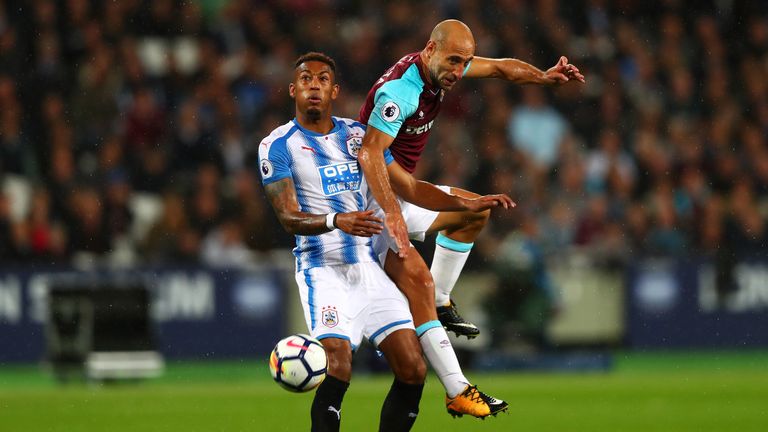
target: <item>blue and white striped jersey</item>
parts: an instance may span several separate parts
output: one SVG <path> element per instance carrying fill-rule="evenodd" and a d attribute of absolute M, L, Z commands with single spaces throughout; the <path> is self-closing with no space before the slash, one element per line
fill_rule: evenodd
<path fill-rule="evenodd" d="M 362 144 L 365 126 L 351 119 L 332 117 L 334 128 L 325 136 L 301 127 L 295 119 L 277 128 L 259 144 L 259 168 L 264 186 L 289 177 L 293 180 L 301 212 L 316 214 L 339 213 L 365 210 L 366 206 L 364 179 L 357 160 L 357 153 Z M 314 267 L 376 261 L 370 238 L 349 235 L 339 230 L 319 235 L 309 236 L 296 235 L 296 247 L 292 250 L 296 258 L 296 270 L 300 271 Z M 385 157 L 387 164 L 393 161 L 391 154 L 387 150 Z"/>

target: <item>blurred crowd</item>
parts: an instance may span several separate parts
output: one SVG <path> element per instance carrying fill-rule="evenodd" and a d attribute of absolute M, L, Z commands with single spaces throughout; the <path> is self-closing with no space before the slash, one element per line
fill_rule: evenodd
<path fill-rule="evenodd" d="M 585 74 L 587 82 L 554 89 L 514 85 L 498 80 L 464 80 L 447 97 L 415 176 L 437 183 L 458 186 L 480 193 L 508 192 L 518 203 L 517 210 L 495 212 L 470 265 L 488 267 L 507 242 L 522 238 L 543 257 L 568 249 L 581 249 L 609 266 L 643 255 L 765 256 L 768 236 L 768 6 L 755 1 L 609 0 L 390 1 L 300 0 L 37 0 L 0 2 L 0 262 L 61 263 L 88 256 L 120 263 L 201 262 L 213 265 L 246 264 L 275 248 L 289 248 L 293 239 L 282 232 L 264 196 L 254 162 L 256 146 L 272 129 L 292 118 L 293 104 L 286 91 L 295 58 L 307 50 L 324 51 L 337 60 L 342 91 L 335 114 L 355 118 L 369 88 L 387 67 L 404 55 L 422 49 L 435 22 L 451 17 L 465 21 L 474 31 L 478 56 L 516 57 L 546 70 L 563 54 Z"/>

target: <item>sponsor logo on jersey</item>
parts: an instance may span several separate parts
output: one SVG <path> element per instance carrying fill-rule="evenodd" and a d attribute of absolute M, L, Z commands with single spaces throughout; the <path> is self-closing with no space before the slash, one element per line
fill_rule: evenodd
<path fill-rule="evenodd" d="M 346 142 L 347 150 L 348 150 L 348 154 L 357 158 L 358 152 L 362 145 L 362 137 L 357 136 L 353 136 L 348 138 Z"/>
<path fill-rule="evenodd" d="M 434 120 L 433 120 L 428 123 L 418 127 L 410 126 L 406 127 L 405 132 L 407 134 L 416 135 L 424 133 L 430 130 L 431 129 L 434 122 Z"/>
<path fill-rule="evenodd" d="M 380 112 L 383 119 L 388 122 L 393 122 L 398 118 L 400 113 L 400 109 L 398 105 L 392 101 L 388 101 L 390 102 L 385 103 Z"/>
<path fill-rule="evenodd" d="M 322 308 L 322 324 L 328 328 L 332 328 L 336 326 L 339 322 L 338 318 L 338 314 L 335 307 L 331 306 L 327 306 Z"/>
<path fill-rule="evenodd" d="M 263 178 L 266 179 L 271 177 L 274 171 L 273 166 L 269 160 L 265 159 L 263 159 L 260 164 L 260 170 Z"/>
<path fill-rule="evenodd" d="M 317 168 L 320 176 L 324 192 L 326 196 L 336 195 L 345 192 L 359 190 L 362 177 L 359 166 L 357 161 L 350 161 L 341 163 L 326 165 Z"/>

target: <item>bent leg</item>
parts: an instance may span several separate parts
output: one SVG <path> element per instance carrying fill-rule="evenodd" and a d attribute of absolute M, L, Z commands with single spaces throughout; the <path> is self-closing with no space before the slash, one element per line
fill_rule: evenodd
<path fill-rule="evenodd" d="M 386 337 L 379 345 L 379 349 L 383 352 L 395 376 L 393 383 L 382 407 L 379 431 L 384 432 L 392 432 L 409 431 L 415 422 L 419 411 L 419 405 L 426 375 L 426 366 L 424 362 L 418 340 L 414 331 L 403 329 L 395 332 Z"/>
<path fill-rule="evenodd" d="M 486 210 L 481 212 L 462 211 L 452 212 L 440 212 L 427 231 L 427 234 L 439 232 L 452 240 L 463 243 L 473 243 L 477 238 L 479 234 L 486 224 L 490 216 L 490 210 Z M 476 198 L 480 195 L 458 188 L 451 188 L 452 194 L 466 198 Z"/>
<path fill-rule="evenodd" d="M 351 377 L 351 365 L 352 353 L 349 341 L 342 339 L 329 337 L 321 340 L 326 352 L 328 360 L 328 369 L 327 376 L 316 391 L 311 410 L 311 432 L 339 432 L 342 401 Z"/>
<path fill-rule="evenodd" d="M 412 246 L 406 258 L 401 258 L 390 249 L 387 253 L 384 269 L 389 277 L 406 297 L 409 303 L 409 307 L 414 320 L 414 325 L 417 327 L 427 322 L 437 320 L 434 297 L 435 292 L 433 278 L 423 259 Z"/>
<path fill-rule="evenodd" d="M 453 331 L 457 334 L 473 338 L 479 334 L 479 329 L 473 324 L 463 319 L 453 305 L 450 298 L 451 293 L 467 260 L 474 243 L 479 234 L 486 224 L 490 215 L 490 210 L 476 213 L 467 211 L 457 212 L 440 212 L 429 228 L 428 233 L 439 231 L 431 269 L 435 284 L 435 303 L 439 307 L 438 312 L 441 321 L 448 330 Z M 474 198 L 479 195 L 457 188 L 452 188 L 451 193 L 468 198 Z"/>
<path fill-rule="evenodd" d="M 464 376 L 452 346 L 444 329 L 438 320 L 434 300 L 434 285 L 432 281 L 432 277 L 423 260 L 416 250 L 412 249 L 405 259 L 400 258 L 390 250 L 385 261 L 385 271 L 405 295 L 409 302 L 410 309 L 413 316 L 417 335 L 425 355 L 445 388 L 448 395 L 452 397 L 458 394 L 469 384 Z"/>

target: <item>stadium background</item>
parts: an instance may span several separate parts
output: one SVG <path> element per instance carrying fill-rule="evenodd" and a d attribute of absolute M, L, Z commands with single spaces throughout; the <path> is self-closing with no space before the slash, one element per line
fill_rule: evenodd
<path fill-rule="evenodd" d="M 506 192 L 520 204 L 514 212 L 496 212 L 478 242 L 455 294 L 464 312 L 484 325 L 484 338 L 470 343 L 455 342 L 478 384 L 510 400 L 513 414 L 494 423 L 450 422 L 439 406 L 439 386 L 431 378 L 416 429 L 477 430 L 755 430 L 766 424 L 768 320 L 768 145 L 768 6 L 755 1 L 390 1 L 176 1 L 0 0 L 0 425 L 3 430 L 241 430 L 295 430 L 306 427 L 309 396 L 288 395 L 269 382 L 263 357 L 278 337 L 303 328 L 291 277 L 290 236 L 285 235 L 271 212 L 253 168 L 254 151 L 262 137 L 293 116 L 286 90 L 294 58 L 308 50 L 325 51 L 337 60 L 342 91 L 335 114 L 354 118 L 370 85 L 394 60 L 422 48 L 434 23 L 449 16 L 464 20 L 474 31 L 478 55 L 518 57 L 545 70 L 564 54 L 585 73 L 587 84 L 551 89 L 515 86 L 497 80 L 465 81 L 449 94 L 416 177 L 485 193 Z M 116 281 L 137 273 L 155 279 L 153 311 L 158 350 L 168 359 L 164 376 L 137 387 L 58 386 L 46 365 L 45 289 L 60 279 Z M 347 405 L 345 430 L 371 430 L 387 387 L 386 378 L 366 375 L 382 368 L 375 355 L 363 351 Z M 41 419 L 33 406 L 51 406 L 51 415 Z M 430 241 L 418 247 L 430 260 Z"/>

